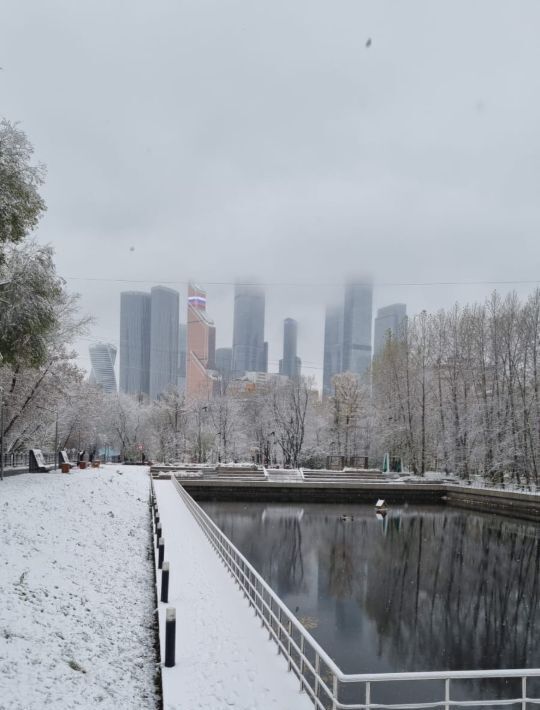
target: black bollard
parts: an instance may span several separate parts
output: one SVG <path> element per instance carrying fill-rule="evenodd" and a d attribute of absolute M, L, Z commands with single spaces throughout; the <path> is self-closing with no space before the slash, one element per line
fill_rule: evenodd
<path fill-rule="evenodd" d="M 156 528 L 156 548 L 158 548 L 159 544 L 159 540 L 161 537 L 162 532 L 162 528 L 161 523 L 157 523 Z"/>
<path fill-rule="evenodd" d="M 158 545 L 158 569 L 162 569 L 163 564 L 164 560 L 164 553 L 165 545 L 164 538 L 160 537 Z"/>
<path fill-rule="evenodd" d="M 175 647 L 176 615 L 175 608 L 166 608 L 165 648 L 165 667 L 173 667 L 175 664 Z"/>
<path fill-rule="evenodd" d="M 169 562 L 163 562 L 162 568 L 161 587 L 161 595 L 160 600 L 164 603 L 168 603 L 169 583 Z"/>

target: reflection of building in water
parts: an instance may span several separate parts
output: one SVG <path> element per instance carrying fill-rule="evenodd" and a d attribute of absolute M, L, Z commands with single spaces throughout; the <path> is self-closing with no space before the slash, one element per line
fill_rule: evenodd
<path fill-rule="evenodd" d="M 304 513 L 304 509 L 288 506 L 273 505 L 265 508 L 261 517 L 263 523 L 267 521 L 291 518 L 301 521 Z"/>
<path fill-rule="evenodd" d="M 500 667 L 540 667 L 540 650 L 536 631 L 540 626 L 540 526 L 489 514 L 430 506 L 391 507 L 384 521 L 377 520 L 371 506 L 298 506 L 251 504 L 216 504 L 211 515 L 297 616 L 317 620 L 317 626 L 310 631 L 345 672 L 379 672 Z M 342 513 L 351 513 L 355 519 L 346 523 L 339 519 Z"/>

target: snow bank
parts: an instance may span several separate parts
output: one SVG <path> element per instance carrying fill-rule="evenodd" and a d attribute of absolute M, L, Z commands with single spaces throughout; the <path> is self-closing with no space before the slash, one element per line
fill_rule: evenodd
<path fill-rule="evenodd" d="M 176 607 L 176 666 L 163 669 L 164 710 L 313 710 L 313 706 L 305 693 L 301 694 L 298 678 L 288 671 L 284 657 L 277 655 L 277 647 L 268 638 L 247 602 L 237 588 L 170 481 L 155 480 L 154 485 L 165 542 L 165 560 L 170 562 L 169 604 L 159 604 L 162 653 L 164 658 L 164 619 L 166 606 Z"/>
<path fill-rule="evenodd" d="M 144 709 L 156 707 L 153 619 L 152 563 L 148 558 L 149 541 L 148 478 L 145 467 L 111 465 L 101 469 L 75 470 L 70 474 L 28 474 L 6 479 L 0 486 L 1 535 L 0 582 L 0 709 L 5 710 L 52 708 Z"/>

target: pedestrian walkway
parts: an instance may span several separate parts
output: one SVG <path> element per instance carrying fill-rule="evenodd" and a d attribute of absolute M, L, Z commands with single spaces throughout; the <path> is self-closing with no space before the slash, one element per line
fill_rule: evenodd
<path fill-rule="evenodd" d="M 261 627 L 247 601 L 237 588 L 170 481 L 155 480 L 154 484 L 165 543 L 165 560 L 170 563 L 169 604 L 159 604 L 161 651 L 164 658 L 164 635 L 165 607 L 176 607 L 176 666 L 163 669 L 164 710 L 312 710 L 313 706 L 306 695 L 300 692 L 298 678 L 287 670 L 287 664 Z"/>

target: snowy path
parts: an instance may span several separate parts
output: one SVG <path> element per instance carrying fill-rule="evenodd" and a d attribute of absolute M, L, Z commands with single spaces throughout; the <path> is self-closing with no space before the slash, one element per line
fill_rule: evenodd
<path fill-rule="evenodd" d="M 75 470 L 70 474 L 27 474 L 5 479 L 0 488 L 0 710 L 26 710 L 82 708 L 102 710 L 155 710 L 157 703 L 154 688 L 156 662 L 153 646 L 153 565 L 147 556 L 149 543 L 148 477 L 146 468 L 115 466 L 84 471 Z"/>
<path fill-rule="evenodd" d="M 288 673 L 286 663 L 257 621 L 247 602 L 234 584 L 170 481 L 155 480 L 154 484 L 165 541 L 165 558 L 171 565 L 169 604 L 160 604 L 162 659 L 164 655 L 164 613 L 166 606 L 176 607 L 176 667 L 163 669 L 164 710 L 313 710 L 313 704 L 299 690 L 299 681 L 292 673 Z"/>

